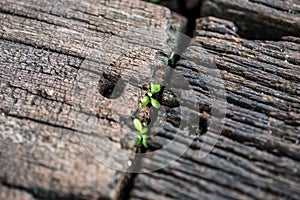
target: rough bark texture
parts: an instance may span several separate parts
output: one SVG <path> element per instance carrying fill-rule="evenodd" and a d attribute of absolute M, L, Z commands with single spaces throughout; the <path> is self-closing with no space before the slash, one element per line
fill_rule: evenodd
<path fill-rule="evenodd" d="M 125 0 L 121 1 L 75 0 L 66 1 L 30 0 L 19 1 L 5 0 L 0 2 L 0 114 L 0 199 L 7 199 L 100 199 L 111 199 L 117 196 L 119 182 L 123 174 L 98 163 L 96 159 L 87 151 L 86 146 L 101 160 L 106 159 L 114 165 L 127 167 L 128 162 L 132 159 L 131 152 L 121 154 L 123 133 L 130 129 L 126 124 L 120 132 L 119 115 L 111 112 L 112 106 L 122 114 L 129 114 L 135 110 L 139 100 L 137 92 L 143 87 L 139 85 L 129 85 L 133 92 L 124 94 L 121 103 L 106 97 L 120 76 L 130 74 L 131 78 L 147 77 L 151 72 L 151 63 L 162 64 L 168 61 L 160 52 L 169 54 L 176 43 L 176 35 L 167 35 L 167 28 L 183 29 L 185 21 L 177 15 L 174 19 L 168 9 L 139 1 Z M 98 80 L 94 86 L 87 82 L 89 78 Z M 74 95 L 75 84 L 79 84 L 81 90 Z M 146 31 L 156 30 L 163 34 L 155 35 Z M 87 91 L 93 86 L 94 94 Z M 128 99 L 132 103 L 124 106 Z M 151 39 L 145 41 L 146 34 Z M 126 54 L 121 52 L 127 48 Z"/>
<path fill-rule="evenodd" d="M 204 0 L 202 3 L 201 16 L 214 16 L 225 19 L 229 20 L 235 23 L 239 29 L 239 33 L 243 36 L 247 36 L 249 38 L 276 39 L 278 40 L 282 36 L 287 35 L 300 36 L 300 4 L 298 0 L 286 0 L 282 1 L 270 0 Z"/>
<path fill-rule="evenodd" d="M 188 150 L 176 163 L 159 171 L 147 174 L 140 174 L 136 177 L 130 199 L 260 199 L 300 199 L 300 193 L 300 103 L 300 46 L 299 39 L 294 37 L 285 38 L 280 41 L 253 41 L 240 38 L 237 34 L 235 25 L 231 22 L 211 17 L 198 20 L 194 39 L 177 65 L 176 70 L 185 76 L 197 94 L 197 100 L 201 105 L 200 116 L 210 121 L 213 117 L 210 112 L 213 106 L 217 107 L 225 102 L 216 100 L 210 89 L 218 87 L 218 77 L 215 82 L 210 82 L 210 74 L 211 60 L 214 60 L 224 84 L 226 91 L 227 106 L 223 130 L 221 135 L 214 134 L 210 128 L 206 135 L 198 136 Z M 174 137 L 174 123 L 169 123 L 161 133 L 153 138 L 153 147 L 169 143 Z M 174 148 L 169 152 L 148 160 L 143 161 L 146 168 L 150 168 L 171 157 L 179 151 L 178 142 L 173 142 Z M 206 136 L 210 142 L 214 138 L 219 138 L 218 142 L 209 155 L 202 160 L 199 156 L 199 152 Z M 188 140 L 188 136 L 181 135 L 181 144 Z"/>
<path fill-rule="evenodd" d="M 203 6 L 203 15 L 212 13 L 236 21 L 241 32 L 262 38 L 258 31 L 263 27 L 272 38 L 287 35 L 278 41 L 253 41 L 239 37 L 236 26 L 231 22 L 211 17 L 198 20 L 194 37 L 175 69 L 185 79 L 172 79 L 175 88 L 187 80 L 196 97 L 182 96 L 188 104 L 199 103 L 199 112 L 185 107 L 178 108 L 178 101 L 167 87 L 161 98 L 162 108 L 167 110 L 167 118 L 162 130 L 151 139 L 149 151 L 159 152 L 154 156 L 149 155 L 140 160 L 133 156 L 133 150 L 126 149 L 125 134 L 133 131 L 126 121 L 123 125 L 121 116 L 134 114 L 144 87 L 138 81 L 151 75 L 154 67 L 167 64 L 167 57 L 178 43 L 178 35 L 167 33 L 167 29 L 183 30 L 186 21 L 178 15 L 172 15 L 168 9 L 136 0 L 84 0 L 51 0 L 1 0 L 0 7 L 0 199 L 181 199 L 300 199 L 300 54 L 299 30 L 299 9 L 297 1 L 287 0 L 285 4 L 275 1 L 229 1 L 205 0 Z M 145 171 L 159 167 L 171 160 L 176 160 L 178 153 L 187 148 L 181 158 L 167 167 L 155 172 L 135 175 L 121 173 L 101 164 L 97 160 L 105 160 L 112 166 L 125 169 L 131 165 L 142 167 Z M 129 90 L 116 100 L 112 91 L 121 76 L 130 79 Z M 178 128 L 183 121 L 193 124 L 195 116 L 199 117 L 199 130 L 194 130 L 187 134 Z M 218 142 L 206 158 L 201 159 L 198 154 L 203 148 L 202 144 L 213 144 L 216 138 Z M 225 100 L 212 91 L 226 90 Z M 167 151 L 154 151 L 171 142 Z M 223 127 L 221 122 L 215 123 L 221 114 L 225 115 Z M 235 19 L 242 17 L 245 24 Z M 183 119 L 181 111 L 188 113 Z M 214 8 L 208 13 L 209 6 Z M 221 136 L 217 130 L 222 130 Z"/>

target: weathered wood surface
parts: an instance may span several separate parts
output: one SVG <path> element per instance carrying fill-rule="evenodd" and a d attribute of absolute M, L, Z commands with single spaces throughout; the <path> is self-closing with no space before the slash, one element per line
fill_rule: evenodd
<path fill-rule="evenodd" d="M 249 38 L 278 39 L 282 36 L 287 35 L 300 36 L 300 4 L 299 0 L 285 0 L 283 1 L 277 0 L 208 0 L 202 0 L 202 8 L 200 12 L 202 16 L 214 16 L 232 21 L 236 24 L 241 34 Z"/>
<path fill-rule="evenodd" d="M 108 1 L 89 0 L 85 1 L 77 0 L 64 1 L 32 0 L 17 1 L 13 0 L 0 1 L 0 137 L 0 199 L 112 199 L 118 196 L 120 181 L 123 174 L 100 164 L 95 159 L 85 148 L 78 136 L 85 139 L 86 145 L 97 153 L 98 159 L 110 159 L 115 166 L 122 166 L 132 159 L 130 155 L 115 151 L 121 150 L 121 136 L 118 116 L 109 112 L 114 102 L 103 95 L 115 81 L 115 77 L 130 73 L 132 77 L 147 76 L 151 72 L 150 63 L 166 63 L 167 58 L 158 53 L 163 50 L 167 55 L 171 51 L 176 42 L 176 36 L 167 34 L 166 30 L 171 27 L 180 29 L 184 28 L 185 21 L 177 15 L 174 19 L 168 9 L 136 0 Z M 74 97 L 72 91 L 79 75 L 79 70 L 85 62 L 85 58 L 90 58 L 96 64 L 103 66 L 104 71 L 86 74 L 100 79 L 99 85 L 94 85 L 99 89 L 99 93 L 92 94 L 88 93 Z M 136 32 L 140 29 L 156 29 L 163 33 L 149 42 L 145 41 L 139 43 L 139 38 Z M 124 98 L 131 98 L 131 105 L 117 107 L 122 112 L 132 112 L 139 100 L 136 93 L 126 94 Z M 129 54 L 119 55 L 118 49 L 131 48 Z M 77 99 L 89 100 L 78 107 L 73 105 Z M 140 87 L 132 85 L 133 91 L 141 91 Z M 101 124 L 103 129 L 98 133 L 97 124 Z M 111 36 L 115 37 L 113 41 L 107 42 Z M 99 50 L 101 54 L 93 56 Z M 88 89 L 84 84 L 82 90 Z M 107 136 L 106 141 L 102 136 Z"/>
<path fill-rule="evenodd" d="M 224 127 L 216 145 L 210 154 L 204 159 L 199 159 L 199 153 L 205 134 L 196 138 L 187 152 L 175 164 L 156 172 L 145 174 L 138 174 L 134 181 L 133 188 L 130 194 L 130 199 L 269 199 L 300 199 L 300 64 L 300 47 L 299 38 L 289 37 L 279 41 L 253 41 L 240 38 L 237 34 L 235 25 L 231 22 L 211 17 L 198 19 L 194 39 L 185 52 L 182 59 L 177 63 L 176 71 L 186 76 L 199 98 L 194 100 L 206 105 L 201 111 L 201 116 L 205 117 L 210 116 L 210 110 L 215 100 L 208 89 L 207 85 L 218 86 L 214 83 L 207 82 L 208 78 L 207 71 L 209 71 L 205 61 L 213 58 L 224 82 L 226 90 L 227 106 Z M 170 123 L 164 126 L 168 128 L 152 139 L 153 147 L 169 143 L 174 137 L 175 127 Z M 150 168 L 172 157 L 178 150 L 176 141 L 172 143 L 176 147 L 170 152 L 157 156 L 154 160 L 144 160 L 145 166 Z M 208 138 L 218 138 L 218 135 L 211 132 Z M 189 137 L 181 135 L 182 143 Z M 202 60 L 203 65 L 193 61 L 198 59 Z M 216 102 L 217 105 L 225 102 Z"/>
<path fill-rule="evenodd" d="M 208 82 L 207 66 L 192 61 L 215 59 L 226 89 L 227 104 L 225 124 L 220 137 L 210 129 L 208 143 L 214 138 L 220 139 L 212 151 L 205 159 L 199 159 L 199 152 L 205 135 L 194 137 L 180 133 L 169 152 L 141 161 L 142 166 L 151 169 L 175 157 L 174 155 L 189 142 L 194 141 L 185 154 L 175 164 L 156 172 L 145 174 L 138 174 L 134 180 L 132 188 L 125 186 L 135 177 L 126 176 L 98 163 L 85 148 L 80 138 L 85 138 L 86 143 L 101 159 L 109 158 L 114 166 L 122 166 L 132 159 L 131 154 L 122 154 L 120 127 L 118 115 L 110 113 L 110 108 L 115 105 L 113 99 L 104 97 L 116 80 L 115 77 L 128 74 L 135 78 L 149 75 L 151 71 L 150 63 L 161 64 L 166 63 L 166 56 L 176 43 L 176 35 L 170 35 L 166 32 L 167 28 L 182 29 L 185 22 L 180 16 L 173 17 L 167 9 L 142 2 L 125 0 L 119 1 L 74 0 L 66 1 L 27 0 L 21 1 L 5 0 L 0 2 L 0 161 L 0 199 L 114 199 L 128 196 L 133 199 L 300 199 L 300 97 L 299 38 L 288 36 L 278 41 L 253 41 L 240 38 L 233 23 L 215 18 L 205 18 L 198 21 L 194 39 L 177 65 L 176 71 L 186 77 L 198 96 L 190 101 L 201 103 L 199 116 L 204 120 L 210 121 L 212 104 L 215 100 L 207 86 L 214 87 L 220 86 L 214 82 Z M 105 71 L 85 74 L 99 79 L 98 93 L 77 98 L 89 100 L 80 107 L 74 107 L 73 103 L 80 103 L 72 98 L 75 79 L 79 76 L 79 69 L 85 62 L 86 56 L 92 59 L 94 64 L 100 62 Z M 171 111 L 163 130 L 151 140 L 151 151 L 169 142 L 174 138 L 180 115 L 176 109 L 168 108 L 166 101 L 163 106 Z M 149 42 L 145 41 L 140 43 L 135 31 L 141 28 L 162 30 L 162 33 Z M 288 31 L 292 36 L 298 33 L 292 23 L 297 24 L 297 12 Z M 138 97 L 133 93 L 128 93 L 124 97 L 132 99 L 133 105 L 138 103 Z M 134 106 L 118 107 L 121 112 L 129 113 L 135 110 Z M 116 50 L 130 47 L 134 43 L 128 54 L 120 55 Z M 94 124 L 101 124 L 104 128 L 100 135 L 96 134 L 98 126 Z M 142 86 L 130 85 L 134 91 L 141 91 Z M 128 127 L 122 125 L 122 133 L 127 131 Z M 114 40 L 107 43 L 107 39 L 114 35 Z M 252 13 L 247 11 L 247 16 L 253 17 Z M 100 52 L 91 58 L 91 53 Z M 224 101 L 215 103 L 222 106 Z M 206 123 L 201 123 L 204 131 Z M 269 14 L 265 19 L 272 19 Z M 298 7 L 293 7 L 294 13 Z"/>

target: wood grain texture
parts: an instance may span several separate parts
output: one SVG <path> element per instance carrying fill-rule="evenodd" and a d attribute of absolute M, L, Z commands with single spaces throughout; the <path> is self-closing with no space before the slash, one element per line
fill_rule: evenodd
<path fill-rule="evenodd" d="M 123 134 L 132 130 L 126 125 L 121 126 L 119 115 L 133 113 L 139 101 L 138 93 L 142 93 L 142 85 L 130 84 L 130 91 L 117 102 L 108 95 L 120 76 L 130 77 L 135 80 L 151 75 L 153 65 L 166 65 L 167 56 L 178 43 L 176 35 L 169 35 L 166 30 L 170 28 L 182 30 L 186 21 L 179 16 L 171 14 L 168 9 L 139 1 L 122 0 L 106 1 L 89 0 L 51 1 L 26 0 L 22 1 L 6 0 L 0 2 L 0 190 L 0 198 L 15 199 L 115 199 L 122 196 L 126 177 L 121 173 L 102 165 L 87 151 L 86 147 L 93 151 L 94 156 L 107 161 L 118 167 L 127 167 L 128 162 L 134 159 L 129 149 L 129 154 L 123 153 Z M 287 35 L 278 41 L 256 41 L 243 39 L 238 35 L 236 26 L 232 22 L 210 17 L 198 20 L 194 38 L 176 67 L 176 72 L 184 76 L 196 94 L 196 98 L 187 101 L 199 103 L 200 131 L 210 130 L 205 135 L 179 134 L 174 142 L 180 120 L 192 121 L 196 111 L 190 110 L 191 115 L 183 119 L 178 108 L 174 107 L 169 93 L 165 90 L 162 106 L 168 110 L 166 123 L 161 131 L 151 139 L 149 153 L 173 141 L 172 146 L 168 151 L 135 162 L 150 170 L 168 161 L 176 158 L 176 154 L 188 146 L 187 150 L 178 161 L 156 172 L 136 175 L 129 199 L 300 199 L 300 89 L 300 62 L 299 57 L 300 45 L 298 25 L 298 2 L 289 0 L 284 6 L 279 2 L 266 6 L 269 1 L 225 1 L 246 8 L 236 15 L 235 6 L 221 12 L 224 17 L 246 17 L 245 24 L 238 24 L 245 33 L 252 30 L 253 37 L 262 37 L 255 32 L 265 26 L 266 31 L 275 30 L 272 37 Z M 212 115 L 212 108 L 221 109 L 227 107 L 219 113 L 226 113 L 222 134 L 207 126 L 216 117 Z M 198 157 L 203 143 L 212 143 L 215 138 L 219 141 L 205 160 Z M 226 91 L 226 101 L 221 101 L 213 96 L 210 89 L 219 87 L 223 83 Z M 211 76 L 208 62 L 214 61 L 221 77 Z M 74 98 L 75 81 L 82 88 Z M 203 5 L 223 6 L 222 1 L 205 1 L 215 3 Z M 87 82 L 88 78 L 100 80 L 94 85 Z M 84 92 L 91 88 L 97 88 L 97 93 Z M 123 106 L 128 98 L 134 103 Z M 255 22 L 255 27 L 249 28 L 249 22 Z M 263 22 L 257 20 L 264 13 Z M 111 112 L 113 107 L 118 113 Z M 285 11 L 275 11 L 280 8 Z"/>
<path fill-rule="evenodd" d="M 249 38 L 274 39 L 279 40 L 281 36 L 290 35 L 300 37 L 300 2 L 297 0 L 273 1 L 267 0 L 246 0 L 248 1 L 240 0 L 204 0 L 202 3 L 201 16 L 213 16 L 229 20 L 235 23 L 239 29 L 240 34 Z"/>
<path fill-rule="evenodd" d="M 131 93 L 124 94 L 123 99 L 119 99 L 120 104 L 115 104 L 115 100 L 104 96 L 118 80 L 118 77 L 128 75 L 134 79 L 150 76 L 153 62 L 159 65 L 167 63 L 167 56 L 177 44 L 176 35 L 167 34 L 167 29 L 184 29 L 185 20 L 179 16 L 174 17 L 168 9 L 136 0 L 128 1 L 73 0 L 67 1 L 27 0 L 21 1 L 5 0 L 0 2 L 0 151 L 0 196 L 9 199 L 111 199 L 116 198 L 120 180 L 123 174 L 101 164 L 87 151 L 86 147 L 93 151 L 94 156 L 112 163 L 118 167 L 128 167 L 128 161 L 132 160 L 131 152 L 121 154 L 123 133 L 131 128 L 125 125 L 120 132 L 119 113 L 112 113 L 112 108 L 123 114 L 131 114 L 140 100 L 138 94 L 142 89 L 140 85 L 130 85 Z M 94 86 L 85 81 L 89 79 L 98 80 Z M 81 92 L 74 93 L 76 83 L 80 85 Z M 126 106 L 122 104 L 130 99 L 131 104 Z M 91 88 L 97 92 L 92 93 L 86 92 Z M 153 35 L 153 29 L 162 34 Z"/>
<path fill-rule="evenodd" d="M 176 71 L 180 72 L 189 82 L 198 96 L 194 101 L 204 104 L 198 115 L 210 121 L 214 118 L 211 113 L 211 108 L 225 102 L 217 101 L 208 88 L 217 88 L 220 78 L 216 77 L 216 82 L 209 82 L 209 77 L 214 76 L 208 73 L 210 65 L 208 61 L 214 60 L 225 86 L 227 103 L 226 116 L 221 135 L 216 134 L 210 130 L 207 134 L 196 138 L 190 137 L 193 143 L 184 155 L 173 164 L 156 172 L 145 174 L 140 174 L 136 177 L 130 199 L 271 199 L 300 199 L 300 193 L 300 123 L 300 78 L 300 44 L 298 38 L 292 37 L 285 38 L 280 41 L 257 41 L 242 39 L 236 32 L 237 28 L 232 22 L 211 17 L 198 19 L 194 38 L 181 59 L 177 64 Z M 176 124 L 170 123 L 165 125 L 165 129 L 152 139 L 153 146 L 166 145 L 174 139 L 176 131 Z M 151 159 L 143 160 L 145 168 L 150 168 L 174 156 L 179 150 L 177 141 L 173 141 L 174 149 Z M 202 160 L 199 156 L 199 152 L 206 137 L 206 142 L 212 142 L 213 138 L 217 138 L 218 142 L 208 156 Z M 180 134 L 181 145 L 186 143 L 189 136 Z"/>

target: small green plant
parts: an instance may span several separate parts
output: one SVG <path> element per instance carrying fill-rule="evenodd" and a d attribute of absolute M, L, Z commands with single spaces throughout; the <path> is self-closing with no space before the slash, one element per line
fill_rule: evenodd
<path fill-rule="evenodd" d="M 151 105 L 158 109 L 160 107 L 160 103 L 154 98 L 153 97 L 154 94 L 160 92 L 161 88 L 160 84 L 155 84 L 151 83 L 150 86 L 150 88 L 146 93 L 145 97 L 141 99 L 141 105 L 143 106 L 147 106 L 151 101 Z"/>
<path fill-rule="evenodd" d="M 147 2 L 155 3 L 155 4 L 160 2 L 160 0 L 143 0 Z"/>
<path fill-rule="evenodd" d="M 175 52 L 172 52 L 171 55 L 170 55 L 168 60 L 169 64 L 173 66 L 174 64 L 175 66 L 175 56 L 176 56 Z"/>
<path fill-rule="evenodd" d="M 174 52 L 172 52 L 169 57 L 168 60 L 169 67 L 170 65 L 173 69 L 175 66 L 177 61 L 179 60 L 180 56 L 178 55 Z"/>
<path fill-rule="evenodd" d="M 134 119 L 133 122 L 135 129 L 139 131 L 139 132 L 140 133 L 136 134 L 136 140 L 135 145 L 138 146 L 145 146 L 143 147 L 148 148 L 147 141 L 148 143 L 149 136 L 146 135 L 146 134 L 148 130 L 145 126 L 144 128 L 143 125 L 139 119 Z"/>

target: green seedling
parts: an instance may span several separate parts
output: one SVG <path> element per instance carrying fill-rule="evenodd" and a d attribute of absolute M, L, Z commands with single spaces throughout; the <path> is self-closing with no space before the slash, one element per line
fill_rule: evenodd
<path fill-rule="evenodd" d="M 145 126 L 144 128 L 143 125 L 139 119 L 134 119 L 133 122 L 135 128 L 138 132 L 138 134 L 136 134 L 136 140 L 135 145 L 138 146 L 145 146 L 143 147 L 148 148 L 147 141 L 148 143 L 149 136 L 146 135 L 146 134 L 148 130 Z"/>
<path fill-rule="evenodd" d="M 175 67 L 176 62 L 178 61 L 180 56 L 178 55 L 174 52 L 172 52 L 169 57 L 168 59 L 168 63 L 172 68 Z"/>
<path fill-rule="evenodd" d="M 151 105 L 158 109 L 160 107 L 160 103 L 154 98 L 153 97 L 154 94 L 160 92 L 161 88 L 160 84 L 155 84 L 151 83 L 150 86 L 150 88 L 146 93 L 145 97 L 141 99 L 141 105 L 143 106 L 147 106 L 150 102 L 151 104 Z"/>
<path fill-rule="evenodd" d="M 175 52 L 172 52 L 169 58 L 169 63 L 173 66 L 175 63 L 175 56 L 176 56 Z"/>
<path fill-rule="evenodd" d="M 143 0 L 147 2 L 155 3 L 155 4 L 160 2 L 160 0 Z"/>

